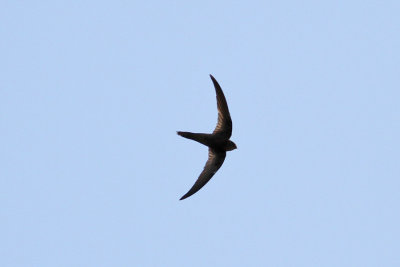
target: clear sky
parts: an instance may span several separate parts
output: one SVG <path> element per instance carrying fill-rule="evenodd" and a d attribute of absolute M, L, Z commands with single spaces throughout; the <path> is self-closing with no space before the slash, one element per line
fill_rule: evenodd
<path fill-rule="evenodd" d="M 277 266 L 364 266 L 400 266 L 400 106 L 400 1 L 8 1 L 0 3 L 0 237 L 0 267 L 29 266 L 50 267 L 77 266 Z M 209 183 L 198 193 L 183 201 L 178 200 L 195 182 L 207 159 L 207 147 L 175 135 L 176 131 L 211 132 L 216 124 L 217 114 L 215 92 L 208 74 L 213 74 L 224 89 L 233 121 L 233 140 L 239 148 L 228 153 L 224 165 Z"/>

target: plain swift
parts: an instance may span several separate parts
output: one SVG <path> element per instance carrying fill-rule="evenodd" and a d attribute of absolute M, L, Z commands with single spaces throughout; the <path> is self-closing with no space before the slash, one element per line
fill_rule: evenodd
<path fill-rule="evenodd" d="M 225 96 L 220 86 L 214 77 L 210 75 L 215 88 L 216 94 L 218 113 L 218 122 L 212 134 L 198 133 L 184 132 L 178 131 L 177 134 L 181 136 L 198 142 L 209 147 L 208 158 L 203 170 L 195 183 L 189 191 L 179 199 L 182 200 L 194 194 L 202 188 L 214 175 L 222 165 L 226 156 L 226 151 L 230 151 L 237 148 L 236 144 L 230 140 L 232 132 L 232 122 Z"/>

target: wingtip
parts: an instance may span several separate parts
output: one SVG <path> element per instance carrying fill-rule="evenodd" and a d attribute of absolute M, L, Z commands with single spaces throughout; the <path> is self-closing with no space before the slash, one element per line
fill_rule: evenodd
<path fill-rule="evenodd" d="M 210 77 L 214 85 L 214 87 L 220 87 L 220 86 L 218 82 L 214 77 L 214 76 L 210 74 Z"/>
<path fill-rule="evenodd" d="M 185 195 L 183 196 L 179 199 L 180 201 L 185 199 L 189 196 Z"/>
<path fill-rule="evenodd" d="M 194 192 L 191 191 L 193 190 L 189 190 L 187 193 L 182 196 L 179 200 L 183 200 L 189 197 L 190 197 L 198 191 L 198 190 Z"/>

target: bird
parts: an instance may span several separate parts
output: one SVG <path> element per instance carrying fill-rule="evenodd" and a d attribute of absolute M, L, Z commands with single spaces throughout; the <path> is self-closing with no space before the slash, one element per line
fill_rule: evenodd
<path fill-rule="evenodd" d="M 177 134 L 185 138 L 196 141 L 208 147 L 208 159 L 203 170 L 194 184 L 188 192 L 179 199 L 182 200 L 191 196 L 200 190 L 214 175 L 222 165 L 225 159 L 227 151 L 231 151 L 237 148 L 236 144 L 230 140 L 232 133 L 232 122 L 226 99 L 220 86 L 216 79 L 210 74 L 210 77 L 213 83 L 216 93 L 218 116 L 217 124 L 214 130 L 211 134 L 201 133 L 196 133 L 177 131 Z"/>

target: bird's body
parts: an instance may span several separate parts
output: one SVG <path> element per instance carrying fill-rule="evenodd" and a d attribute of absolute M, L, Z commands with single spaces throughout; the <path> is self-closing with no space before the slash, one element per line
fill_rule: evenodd
<path fill-rule="evenodd" d="M 229 111 L 225 97 L 220 86 L 213 76 L 210 75 L 214 85 L 216 92 L 218 112 L 218 122 L 213 134 L 183 132 L 179 131 L 176 133 L 181 136 L 198 142 L 209 147 L 209 157 L 203 170 L 196 182 L 192 187 L 180 200 L 184 199 L 192 195 L 198 191 L 209 181 L 222 165 L 226 156 L 226 151 L 230 151 L 236 149 L 236 144 L 229 139 L 232 133 L 232 123 Z"/>
<path fill-rule="evenodd" d="M 223 137 L 219 137 L 213 134 L 195 133 L 177 131 L 178 135 L 196 141 L 213 149 L 216 151 L 230 151 L 236 148 L 233 142 Z"/>

